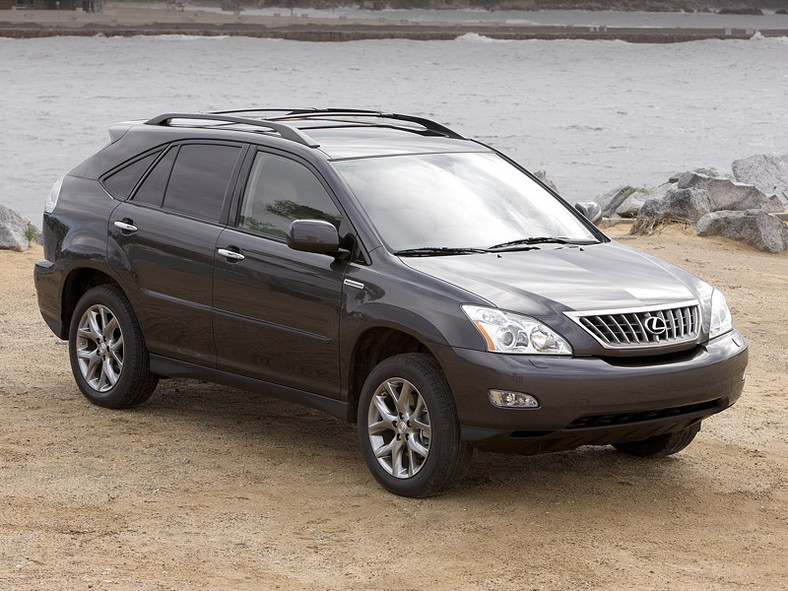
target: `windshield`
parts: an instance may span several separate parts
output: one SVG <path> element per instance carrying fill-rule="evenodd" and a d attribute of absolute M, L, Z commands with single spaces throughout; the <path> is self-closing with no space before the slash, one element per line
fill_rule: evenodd
<path fill-rule="evenodd" d="M 517 243 L 539 237 L 538 243 L 548 242 L 551 237 L 560 238 L 562 242 L 598 242 L 597 238 L 553 196 L 536 182 L 499 156 L 491 153 L 453 153 L 445 154 L 410 155 L 340 161 L 332 164 L 345 180 L 375 226 L 386 246 L 394 252 L 416 249 L 483 249 Z"/>

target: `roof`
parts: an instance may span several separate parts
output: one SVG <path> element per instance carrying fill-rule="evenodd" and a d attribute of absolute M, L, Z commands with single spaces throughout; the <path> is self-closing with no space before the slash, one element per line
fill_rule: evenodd
<path fill-rule="evenodd" d="M 146 121 L 147 125 L 174 128 L 206 129 L 238 132 L 277 137 L 311 149 L 318 149 L 332 160 L 402 154 L 489 151 L 485 146 L 464 137 L 439 123 L 417 116 L 351 109 L 244 109 L 246 110 L 203 113 L 167 113 Z"/>

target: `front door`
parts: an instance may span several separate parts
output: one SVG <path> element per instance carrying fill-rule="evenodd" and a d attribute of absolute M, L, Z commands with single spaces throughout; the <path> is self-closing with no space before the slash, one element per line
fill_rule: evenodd
<path fill-rule="evenodd" d="M 285 232 L 293 219 L 323 219 L 340 226 L 341 215 L 325 187 L 314 172 L 302 163 L 284 156 L 260 151 L 255 156 L 241 200 L 237 224 L 224 230 L 217 241 L 214 287 L 214 326 L 219 368 L 252 377 L 334 398 L 339 398 L 340 381 L 338 335 L 343 275 L 347 264 L 329 256 L 295 251 L 285 245 Z"/>

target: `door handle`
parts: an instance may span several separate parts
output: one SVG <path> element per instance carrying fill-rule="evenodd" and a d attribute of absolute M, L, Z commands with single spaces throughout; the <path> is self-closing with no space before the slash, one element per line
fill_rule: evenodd
<path fill-rule="evenodd" d="M 131 223 L 126 223 L 132 220 L 127 220 L 125 221 L 115 221 L 114 226 L 125 232 L 133 233 L 138 231 L 137 227 Z"/>
<path fill-rule="evenodd" d="M 238 252 L 229 249 L 219 248 L 218 250 L 218 254 L 227 258 L 239 261 L 246 259 L 244 255 Z"/>

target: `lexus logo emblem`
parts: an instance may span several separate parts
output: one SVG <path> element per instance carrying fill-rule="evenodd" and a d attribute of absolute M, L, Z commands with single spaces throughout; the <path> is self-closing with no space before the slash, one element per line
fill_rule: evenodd
<path fill-rule="evenodd" d="M 647 318 L 645 322 L 645 327 L 649 333 L 655 336 L 661 336 L 667 332 L 667 325 L 665 321 L 661 318 L 657 316 L 652 316 Z"/>

